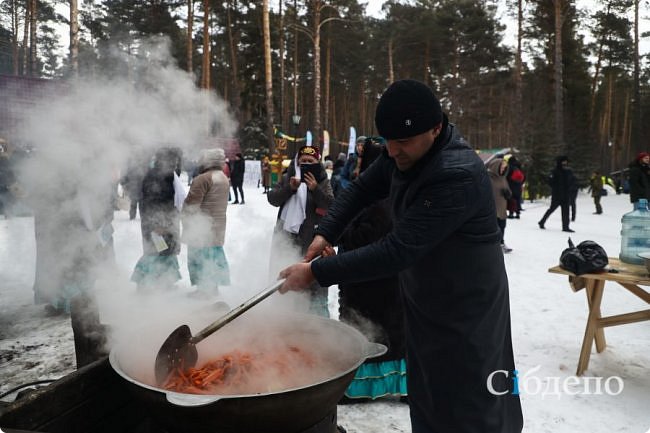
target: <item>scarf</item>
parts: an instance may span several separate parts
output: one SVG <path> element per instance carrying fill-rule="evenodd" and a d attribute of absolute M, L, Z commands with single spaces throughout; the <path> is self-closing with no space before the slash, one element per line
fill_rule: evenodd
<path fill-rule="evenodd" d="M 299 233 L 300 228 L 306 217 L 307 185 L 302 181 L 299 187 L 295 194 L 293 194 L 285 204 L 280 215 L 280 219 L 284 221 L 283 228 L 287 232 L 295 234 Z M 294 162 L 296 177 L 301 178 L 301 172 L 296 158 Z"/>

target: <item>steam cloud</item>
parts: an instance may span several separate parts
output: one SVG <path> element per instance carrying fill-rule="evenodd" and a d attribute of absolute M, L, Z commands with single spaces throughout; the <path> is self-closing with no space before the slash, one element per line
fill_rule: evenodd
<path fill-rule="evenodd" d="M 19 176 L 27 201 L 34 210 L 36 235 L 39 240 L 37 266 L 42 271 L 35 284 L 46 297 L 64 289 L 60 280 L 97 283 L 117 294 L 122 287 L 132 287 L 123 272 L 116 272 L 114 258 L 109 255 L 100 260 L 91 259 L 93 246 L 101 238 L 104 219 L 111 220 L 118 179 L 133 155 L 153 155 L 160 147 L 176 147 L 182 149 L 184 158 L 194 158 L 201 148 L 217 147 L 217 139 L 234 137 L 237 125 L 229 113 L 227 104 L 213 93 L 195 87 L 191 75 L 177 68 L 170 54 L 169 41 L 163 38 L 154 38 L 140 45 L 134 54 L 128 55 L 117 50 L 112 51 L 111 70 L 52 85 L 53 91 L 32 107 L 14 117 L 24 120 L 15 140 L 34 149 L 20 168 Z M 107 302 L 128 316 L 127 322 L 134 326 L 133 318 L 142 317 L 137 301 L 132 312 L 126 307 L 131 304 L 119 298 Z M 173 323 L 175 319 L 169 315 L 170 308 L 162 305 L 163 299 L 147 299 L 146 304 Z M 89 279 L 83 273 L 90 261 L 92 275 Z M 183 308 L 175 308 L 179 315 Z M 118 319 L 110 322 L 125 323 Z"/>
<path fill-rule="evenodd" d="M 228 111 L 227 104 L 212 93 L 196 88 L 191 75 L 177 68 L 169 53 L 169 42 L 165 39 L 153 39 L 138 47 L 136 55 L 113 51 L 114 73 L 107 71 L 103 75 L 86 76 L 59 86 L 32 109 L 15 117 L 25 119 L 18 140 L 34 149 L 21 168 L 19 176 L 28 201 L 34 210 L 36 235 L 39 240 L 37 256 L 42 258 L 35 284 L 45 294 L 55 294 L 62 289 L 60 280 L 89 282 L 89 287 L 81 287 L 98 295 L 102 323 L 107 323 L 111 330 L 111 342 L 119 342 L 145 328 L 154 328 L 155 338 L 139 343 L 141 347 L 151 346 L 147 356 L 155 354 L 164 338 L 179 325 L 188 323 L 196 333 L 219 316 L 212 305 L 205 305 L 198 312 L 196 303 L 182 294 L 164 291 L 151 296 L 134 296 L 134 284 L 127 280 L 132 269 L 120 269 L 111 255 L 97 261 L 91 248 L 102 235 L 102 219 L 112 219 L 114 195 L 120 175 L 134 155 L 152 155 L 161 147 L 179 147 L 183 152 L 183 158 L 194 158 L 200 149 L 217 147 L 215 138 L 233 138 L 237 125 Z M 258 292 L 276 278 L 281 267 L 269 260 L 269 249 L 261 247 L 271 236 L 272 228 L 258 224 L 259 218 L 253 210 L 240 215 L 239 223 L 246 227 L 245 242 L 238 240 L 229 244 L 227 252 L 232 275 L 236 275 L 224 299 L 232 306 Z M 308 309 L 308 294 L 293 293 L 274 297 L 255 307 L 258 312 L 273 311 L 277 313 Z M 287 265 L 301 259 L 294 246 L 288 243 L 274 251 L 274 258 Z M 140 252 L 115 250 L 115 255 L 139 256 Z M 83 273 L 90 268 L 90 278 Z"/>

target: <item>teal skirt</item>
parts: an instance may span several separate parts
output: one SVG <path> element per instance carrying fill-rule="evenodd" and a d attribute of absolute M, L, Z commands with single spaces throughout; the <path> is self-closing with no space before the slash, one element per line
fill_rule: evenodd
<path fill-rule="evenodd" d="M 37 293 L 35 295 L 35 303 L 37 304 L 46 303 L 52 305 L 55 309 L 68 314 L 70 313 L 71 302 L 72 298 L 83 293 L 90 291 L 91 285 L 83 283 L 64 283 L 62 289 L 55 294 L 45 295 Z"/>
<path fill-rule="evenodd" d="M 156 288 L 157 287 L 164 289 L 168 288 L 176 282 L 181 279 L 178 260 L 176 255 L 167 255 L 163 256 L 157 255 L 145 255 L 140 258 L 136 264 L 130 280 L 137 283 L 139 287 L 144 286 Z"/>
<path fill-rule="evenodd" d="M 400 397 L 407 396 L 406 359 L 397 360 L 380 362 L 366 362 L 359 367 L 351 383 L 345 392 L 345 396 L 351 399 L 357 398 L 372 399 L 389 396 Z"/>
<path fill-rule="evenodd" d="M 230 284 L 229 267 L 223 247 L 221 246 L 198 248 L 188 246 L 188 268 L 191 284 L 204 288 L 216 288 L 217 286 Z"/>

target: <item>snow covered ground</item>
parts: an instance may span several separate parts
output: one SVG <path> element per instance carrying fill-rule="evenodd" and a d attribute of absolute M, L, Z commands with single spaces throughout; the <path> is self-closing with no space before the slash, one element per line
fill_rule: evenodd
<path fill-rule="evenodd" d="M 549 204 L 547 200 L 526 204 L 520 220 L 507 220 L 506 243 L 514 249 L 505 259 L 509 275 L 514 346 L 520 380 L 525 384 L 521 390 L 526 432 L 644 433 L 650 431 L 650 321 L 605 329 L 608 349 L 600 354 L 592 353 L 590 365 L 584 377 L 573 379 L 575 372 L 587 317 L 585 292 L 572 293 L 564 276 L 547 273 L 548 268 L 556 264 L 567 243 L 567 234 L 561 231 L 560 210 L 550 217 L 545 230 L 538 229 L 537 222 Z M 35 257 L 33 222 L 32 217 L 18 217 L 8 220 L 0 219 L 0 394 L 20 384 L 43 379 L 56 379 L 75 369 L 74 347 L 69 317 L 46 317 L 42 306 L 34 306 L 32 289 Z M 141 252 L 139 220 L 129 221 L 127 212 L 115 212 L 115 248 L 119 271 L 97 283 L 102 321 L 118 328 L 126 323 L 132 328 L 141 320 L 165 320 L 174 325 L 184 322 L 183 315 L 201 307 L 200 302 L 184 295 L 190 290 L 184 249 L 180 256 L 183 279 L 177 291 L 156 296 L 137 297 L 134 285 L 127 279 Z M 268 273 L 271 233 L 278 210 L 268 204 L 260 189 L 248 187 L 246 191 L 246 205 L 229 205 L 225 248 L 231 267 L 233 285 L 221 289 L 223 298 L 233 306 L 261 290 L 270 280 Z M 626 195 L 603 197 L 604 215 L 595 215 L 591 197 L 581 193 L 578 199 L 578 219 L 572 224 L 574 241 L 593 240 L 602 245 L 610 256 L 617 256 L 620 248 L 620 217 L 632 208 Z M 391 401 L 338 406 L 339 423 L 350 433 L 410 432 L 408 406 Z M 602 306 L 604 316 L 649 308 L 646 304 L 615 284 L 607 283 Z M 267 308 L 287 302 L 301 304 L 297 295 L 275 295 L 264 302 Z M 337 307 L 337 290 L 333 286 L 330 290 L 330 310 L 335 318 Z M 601 392 L 597 394 L 593 385 L 586 393 L 585 380 L 594 385 L 600 380 Z M 13 393 L 2 400 L 9 401 L 16 397 Z"/>

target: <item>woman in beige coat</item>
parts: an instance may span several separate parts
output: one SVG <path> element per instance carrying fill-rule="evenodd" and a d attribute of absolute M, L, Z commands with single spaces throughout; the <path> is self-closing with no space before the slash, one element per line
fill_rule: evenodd
<path fill-rule="evenodd" d="M 191 283 L 199 289 L 194 294 L 206 296 L 217 294 L 218 286 L 230 284 L 229 273 L 229 267 L 223 247 L 225 238 L 226 220 L 226 211 L 228 203 L 229 181 L 223 170 L 225 155 L 223 149 L 211 149 L 203 151 L 199 160 L 199 174 L 193 180 L 184 203 L 182 214 L 183 230 L 182 240 L 188 245 L 188 267 Z"/>
<path fill-rule="evenodd" d="M 507 204 L 512 194 L 507 181 L 506 177 L 508 166 L 508 162 L 501 158 L 493 158 L 487 165 L 488 172 L 492 185 L 496 210 L 496 216 L 498 225 L 501 231 L 501 245 L 504 253 L 508 253 L 512 251 L 504 242 L 504 236 L 507 218 Z"/>

